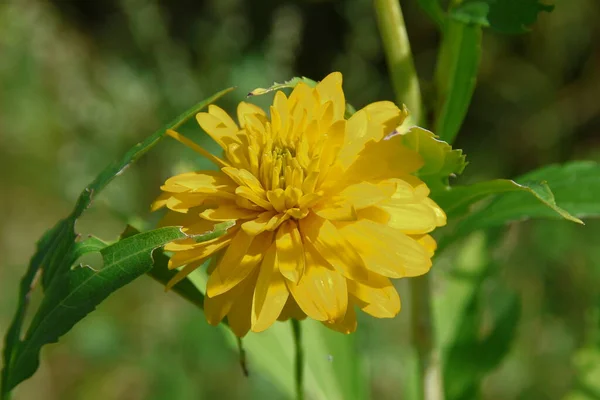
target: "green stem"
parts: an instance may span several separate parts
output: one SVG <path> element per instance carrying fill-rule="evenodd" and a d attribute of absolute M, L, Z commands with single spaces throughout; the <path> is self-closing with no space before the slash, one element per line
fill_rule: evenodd
<path fill-rule="evenodd" d="M 291 319 L 292 327 L 295 346 L 295 373 L 296 395 L 297 400 L 304 400 L 304 390 L 303 386 L 304 372 L 304 353 L 302 345 L 302 333 L 300 323 L 297 319 Z"/>
<path fill-rule="evenodd" d="M 401 8 L 398 0 L 373 0 L 390 73 L 398 103 L 405 102 L 412 113 L 414 123 L 422 123 L 423 119 L 420 88 L 412 57 Z M 419 399 L 428 400 L 443 400 L 443 389 L 439 359 L 434 343 L 433 322 L 430 300 L 431 294 L 429 275 L 411 279 L 412 329 L 412 343 L 417 353 L 419 368 Z"/>
<path fill-rule="evenodd" d="M 423 276 L 410 279 L 411 287 L 411 314 L 412 342 L 417 354 L 420 383 L 419 388 L 419 398 L 426 400 L 439 400 L 444 399 L 442 379 L 442 375 L 439 352 L 435 347 L 433 320 L 431 305 L 431 296 L 430 273 Z"/>
<path fill-rule="evenodd" d="M 410 110 L 413 122 L 418 123 L 422 121 L 422 107 L 420 87 L 413 60 L 402 12 L 400 5 L 399 0 L 374 0 L 374 4 L 379 28 L 384 47 L 389 71 L 398 104 L 406 104 Z"/>

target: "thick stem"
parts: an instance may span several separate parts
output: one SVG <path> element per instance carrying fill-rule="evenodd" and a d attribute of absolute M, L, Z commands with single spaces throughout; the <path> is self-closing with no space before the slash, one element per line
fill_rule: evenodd
<path fill-rule="evenodd" d="M 295 373 L 296 395 L 297 400 L 304 400 L 304 389 L 303 385 L 304 373 L 304 353 L 302 345 L 302 333 L 300 323 L 297 319 L 291 319 L 292 327 L 295 346 Z"/>
<path fill-rule="evenodd" d="M 420 381 L 419 394 L 419 399 L 430 400 L 443 400 L 444 397 L 443 392 L 442 375 L 439 352 L 435 347 L 435 343 L 431 305 L 431 297 L 430 274 L 410 279 L 411 287 L 411 316 L 412 342 L 417 354 Z"/>
<path fill-rule="evenodd" d="M 374 4 L 379 28 L 384 47 L 389 71 L 398 104 L 406 104 L 411 113 L 412 119 L 414 123 L 420 123 L 422 120 L 422 108 L 420 87 L 413 60 L 409 42 L 400 5 L 399 0 L 374 0 Z"/>

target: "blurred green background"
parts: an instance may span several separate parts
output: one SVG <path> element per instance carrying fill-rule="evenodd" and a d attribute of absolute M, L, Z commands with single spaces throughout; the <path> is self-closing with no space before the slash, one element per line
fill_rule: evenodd
<path fill-rule="evenodd" d="M 108 162 L 196 102 L 227 86 L 239 87 L 219 104 L 230 110 L 252 89 L 301 74 L 319 80 L 334 69 L 343 72 L 346 97 L 357 108 L 376 100 L 393 98 L 371 1 L 167 0 L 7 0 L 0 2 L 0 322 L 0 335 L 5 333 L 15 307 L 18 283 L 40 235 L 70 211 L 79 192 Z M 451 247 L 439 259 L 433 271 L 435 296 L 445 300 L 459 271 L 475 264 L 485 264 L 485 277 L 477 285 L 477 308 L 484 330 L 487 312 L 507 293 L 520 299 L 520 316 L 512 328 L 506 355 L 483 381 L 480 395 L 486 399 L 600 399 L 600 223 L 590 219 L 585 227 L 558 221 L 529 221 L 491 232 L 483 239 L 477 235 Z M 581 159 L 600 160 L 600 3 L 596 0 L 561 0 L 552 14 L 542 14 L 530 34 L 506 37 L 487 31 L 475 98 L 455 146 L 464 149 L 470 163 L 460 182 L 515 176 L 546 164 Z M 249 358 L 250 378 L 243 377 L 235 351 L 228 345 L 221 330 L 207 325 L 201 312 L 145 277 L 116 293 L 58 343 L 44 348 L 39 372 L 16 389 L 15 399 L 209 399 L 286 398 L 269 379 L 253 369 Z M 109 187 L 77 225 L 79 233 L 94 233 L 107 240 L 116 239 L 130 215 L 152 221 L 148 208 L 164 179 L 174 173 L 208 166 L 188 149 L 167 139 Z M 356 335 L 373 399 L 405 399 L 409 339 L 407 285 L 398 284 L 405 309 L 395 321 L 362 319 Z M 426 102 L 432 95 L 431 83 L 440 34 L 413 0 L 401 1 Z M 197 126 L 191 123 L 182 131 L 213 150 Z M 468 368 L 468 355 L 456 365 Z"/>

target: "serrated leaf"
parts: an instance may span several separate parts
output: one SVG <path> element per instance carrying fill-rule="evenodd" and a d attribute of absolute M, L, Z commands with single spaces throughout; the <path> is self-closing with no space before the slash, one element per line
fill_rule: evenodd
<path fill-rule="evenodd" d="M 74 229 L 76 221 L 90 204 L 95 196 L 101 191 L 117 176 L 159 142 L 164 136 L 168 129 L 176 129 L 202 109 L 233 89 L 231 88 L 217 93 L 204 101 L 198 103 L 164 127 L 160 129 L 143 141 L 134 146 L 119 160 L 111 164 L 100 173 L 93 182 L 84 189 L 78 199 L 75 208 L 68 217 L 58 222 L 52 229 L 45 233 L 38 243 L 36 251 L 22 280 L 20 286 L 17 310 L 5 337 L 4 358 L 1 381 L 0 398 L 7 396 L 14 385 L 8 385 L 11 361 L 15 356 L 19 344 L 30 292 L 34 289 L 35 277 L 43 271 L 41 282 L 44 289 L 48 290 L 56 276 L 63 276 L 70 268 L 73 255 L 72 251 L 77 236 Z"/>
<path fill-rule="evenodd" d="M 166 227 L 132 236 L 107 246 L 94 237 L 82 242 L 75 242 L 68 253 L 72 261 L 87 252 L 99 251 L 104 261 L 104 267 L 97 271 L 88 266 L 80 266 L 61 271 L 46 289 L 43 300 L 32 321 L 23 341 L 20 341 L 7 366 L 7 376 L 4 391 L 10 391 L 19 383 L 31 376 L 39 366 L 39 353 L 43 345 L 55 342 L 113 292 L 150 270 L 153 264 L 152 253 L 154 249 L 174 240 L 187 237 L 178 227 Z"/>
<path fill-rule="evenodd" d="M 583 223 L 579 219 L 573 216 L 557 205 L 553 194 L 547 183 L 543 181 L 539 182 L 531 182 L 523 184 L 519 184 L 512 180 L 498 179 L 474 184 L 467 186 L 454 186 L 445 191 L 433 196 L 435 201 L 441 206 L 449 217 L 458 217 L 468 212 L 469 206 L 491 195 L 513 192 L 525 192 L 530 194 L 559 215 L 568 220 L 578 223 Z"/>
<path fill-rule="evenodd" d="M 488 26 L 501 33 L 516 34 L 527 32 L 529 26 L 535 22 L 540 12 L 551 12 L 555 6 L 544 4 L 538 0 L 467 0 L 450 10 L 450 15 L 453 19 L 469 24 L 477 24 L 483 26 Z"/>
<path fill-rule="evenodd" d="M 473 96 L 481 54 L 482 31 L 480 26 L 462 23 L 455 20 L 448 20 L 446 24 L 436 67 L 435 81 L 437 93 L 435 132 L 443 140 L 451 144 L 460 130 Z"/>
<path fill-rule="evenodd" d="M 508 192 L 497 197 L 488 206 L 469 215 L 458 224 L 457 231 L 463 233 L 488 227 L 502 225 L 510 221 L 521 220 L 538 217 L 555 218 L 564 218 L 580 223 L 579 217 L 591 217 L 600 216 L 600 203 L 597 199 L 600 194 L 600 164 L 589 161 L 581 161 L 562 165 L 552 165 L 534 171 L 515 180 L 523 187 L 513 192 Z"/>
<path fill-rule="evenodd" d="M 405 128 L 401 127 L 396 132 L 402 136 L 404 145 L 420 154 L 423 159 L 424 165 L 417 173 L 420 178 L 427 183 L 432 192 L 443 191 L 448 185 L 448 177 L 451 176 L 461 174 L 467 164 L 465 156 L 460 149 L 454 149 L 447 143 L 441 140 L 433 133 L 423 128 L 414 126 Z"/>

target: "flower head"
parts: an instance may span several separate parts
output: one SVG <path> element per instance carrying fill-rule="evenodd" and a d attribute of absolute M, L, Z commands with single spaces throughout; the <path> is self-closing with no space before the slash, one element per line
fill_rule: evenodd
<path fill-rule="evenodd" d="M 153 208 L 169 207 L 164 223 L 183 226 L 182 230 L 191 236 L 213 230 L 216 224 L 230 220 L 226 234 L 211 240 L 198 243 L 192 237 L 168 244 L 165 249 L 173 253 L 169 268 L 183 267 L 169 285 L 173 285 L 211 258 L 204 306 L 207 322 L 216 325 L 226 316 L 233 331 L 240 337 L 248 332 L 265 330 L 277 320 L 310 317 L 346 334 L 356 329 L 356 307 L 377 318 L 393 318 L 400 310 L 400 298 L 390 279 L 422 275 L 429 270 L 436 243 L 427 233 L 446 223 L 445 213 L 428 197 L 429 188 L 413 174 L 424 164 L 419 154 L 404 145 L 402 135 L 389 135 L 407 118 L 407 112 L 388 101 L 372 103 L 345 120 L 345 103 L 341 73 L 331 73 L 313 89 L 301 81 L 287 98 L 282 91 L 276 92 L 269 116 L 257 106 L 242 101 L 237 108 L 237 123 L 222 109 L 213 105 L 197 116 L 198 124 L 225 150 L 223 159 L 208 155 L 220 170 L 183 173 L 167 180 Z M 175 133 L 170 134 L 193 147 L 188 140 Z"/>

